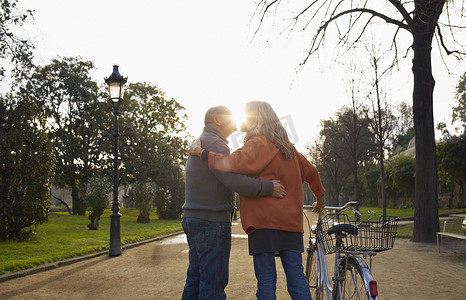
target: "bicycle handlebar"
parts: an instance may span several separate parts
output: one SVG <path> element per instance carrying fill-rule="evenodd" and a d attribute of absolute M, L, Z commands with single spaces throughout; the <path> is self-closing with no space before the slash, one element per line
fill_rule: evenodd
<path fill-rule="evenodd" d="M 342 211 L 347 209 L 351 207 L 354 207 L 359 205 L 359 202 L 357 201 L 349 201 L 344 205 L 340 207 L 325 206 L 323 209 L 328 210 Z M 305 205 L 302 207 L 307 208 L 312 208 L 312 205 Z"/>
<path fill-rule="evenodd" d="M 317 223 L 320 224 L 322 219 L 322 210 L 326 210 L 343 211 L 349 209 L 347 208 L 359 207 L 359 202 L 357 201 L 349 201 L 344 205 L 340 207 L 325 206 L 324 208 L 319 210 L 318 212 L 318 216 Z M 361 214 L 358 210 L 354 209 L 353 210 L 357 218 L 361 216 Z M 311 208 L 312 210 L 312 205 L 303 205 L 303 208 Z"/>

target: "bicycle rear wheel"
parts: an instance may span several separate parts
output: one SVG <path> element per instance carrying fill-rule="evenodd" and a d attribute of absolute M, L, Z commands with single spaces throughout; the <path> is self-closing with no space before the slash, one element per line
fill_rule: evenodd
<path fill-rule="evenodd" d="M 318 261 L 317 257 L 316 244 L 311 244 L 307 250 L 307 255 L 305 271 L 306 271 L 306 279 L 309 285 L 310 290 L 311 294 L 313 300 L 319 300 L 323 299 L 323 295 L 321 287 L 319 285 L 317 265 L 317 261 Z"/>
<path fill-rule="evenodd" d="M 368 285 L 372 278 L 370 271 L 367 267 L 366 263 L 361 258 L 356 256 L 357 257 L 349 257 L 347 260 L 343 259 L 340 264 L 340 277 L 344 278 L 340 284 L 339 289 L 342 295 L 341 299 L 345 300 L 362 299 L 378 299 L 376 298 L 372 298 L 368 292 Z"/>

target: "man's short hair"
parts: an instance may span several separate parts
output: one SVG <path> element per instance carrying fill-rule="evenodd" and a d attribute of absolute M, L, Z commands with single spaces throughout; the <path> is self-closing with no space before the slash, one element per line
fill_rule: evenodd
<path fill-rule="evenodd" d="M 218 106 L 208 109 L 205 115 L 204 121 L 205 125 L 211 124 L 214 122 L 214 118 L 219 115 L 230 115 L 233 113 L 225 106 Z"/>

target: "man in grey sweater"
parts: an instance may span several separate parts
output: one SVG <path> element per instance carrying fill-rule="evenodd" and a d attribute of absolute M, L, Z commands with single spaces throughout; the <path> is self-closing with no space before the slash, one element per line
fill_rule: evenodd
<path fill-rule="evenodd" d="M 189 156 L 186 168 L 186 196 L 183 208 L 184 212 L 182 224 L 187 237 L 189 248 L 189 264 L 185 286 L 183 292 L 182 299 L 226 299 L 224 290 L 228 282 L 228 272 L 231 243 L 231 220 L 235 207 L 233 191 L 248 196 L 273 196 L 281 199 L 286 193 L 284 187 L 280 185 L 278 180 L 266 181 L 235 173 L 209 170 L 207 163 L 196 156 Z M 206 113 L 204 122 L 205 126 L 200 138 L 203 148 L 217 153 L 230 154 L 226 138 L 232 133 L 237 130 L 230 110 L 223 106 L 217 106 L 209 109 Z"/>

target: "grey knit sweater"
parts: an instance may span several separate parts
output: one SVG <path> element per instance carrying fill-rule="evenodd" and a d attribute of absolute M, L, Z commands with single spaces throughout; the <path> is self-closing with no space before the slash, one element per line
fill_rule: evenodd
<path fill-rule="evenodd" d="M 207 161 L 202 161 L 198 156 L 189 156 L 186 167 L 186 191 L 185 202 L 183 206 L 184 213 L 183 218 L 191 217 L 216 222 L 231 222 L 232 216 L 235 207 L 233 191 L 234 192 L 247 196 L 271 196 L 273 193 L 273 182 L 260 179 L 256 179 L 243 175 L 235 173 L 218 171 L 210 171 L 208 167 Z M 230 151 L 227 145 L 227 140 L 222 136 L 218 130 L 207 125 L 200 137 L 202 146 L 206 150 L 223 154 L 228 155 Z"/>

